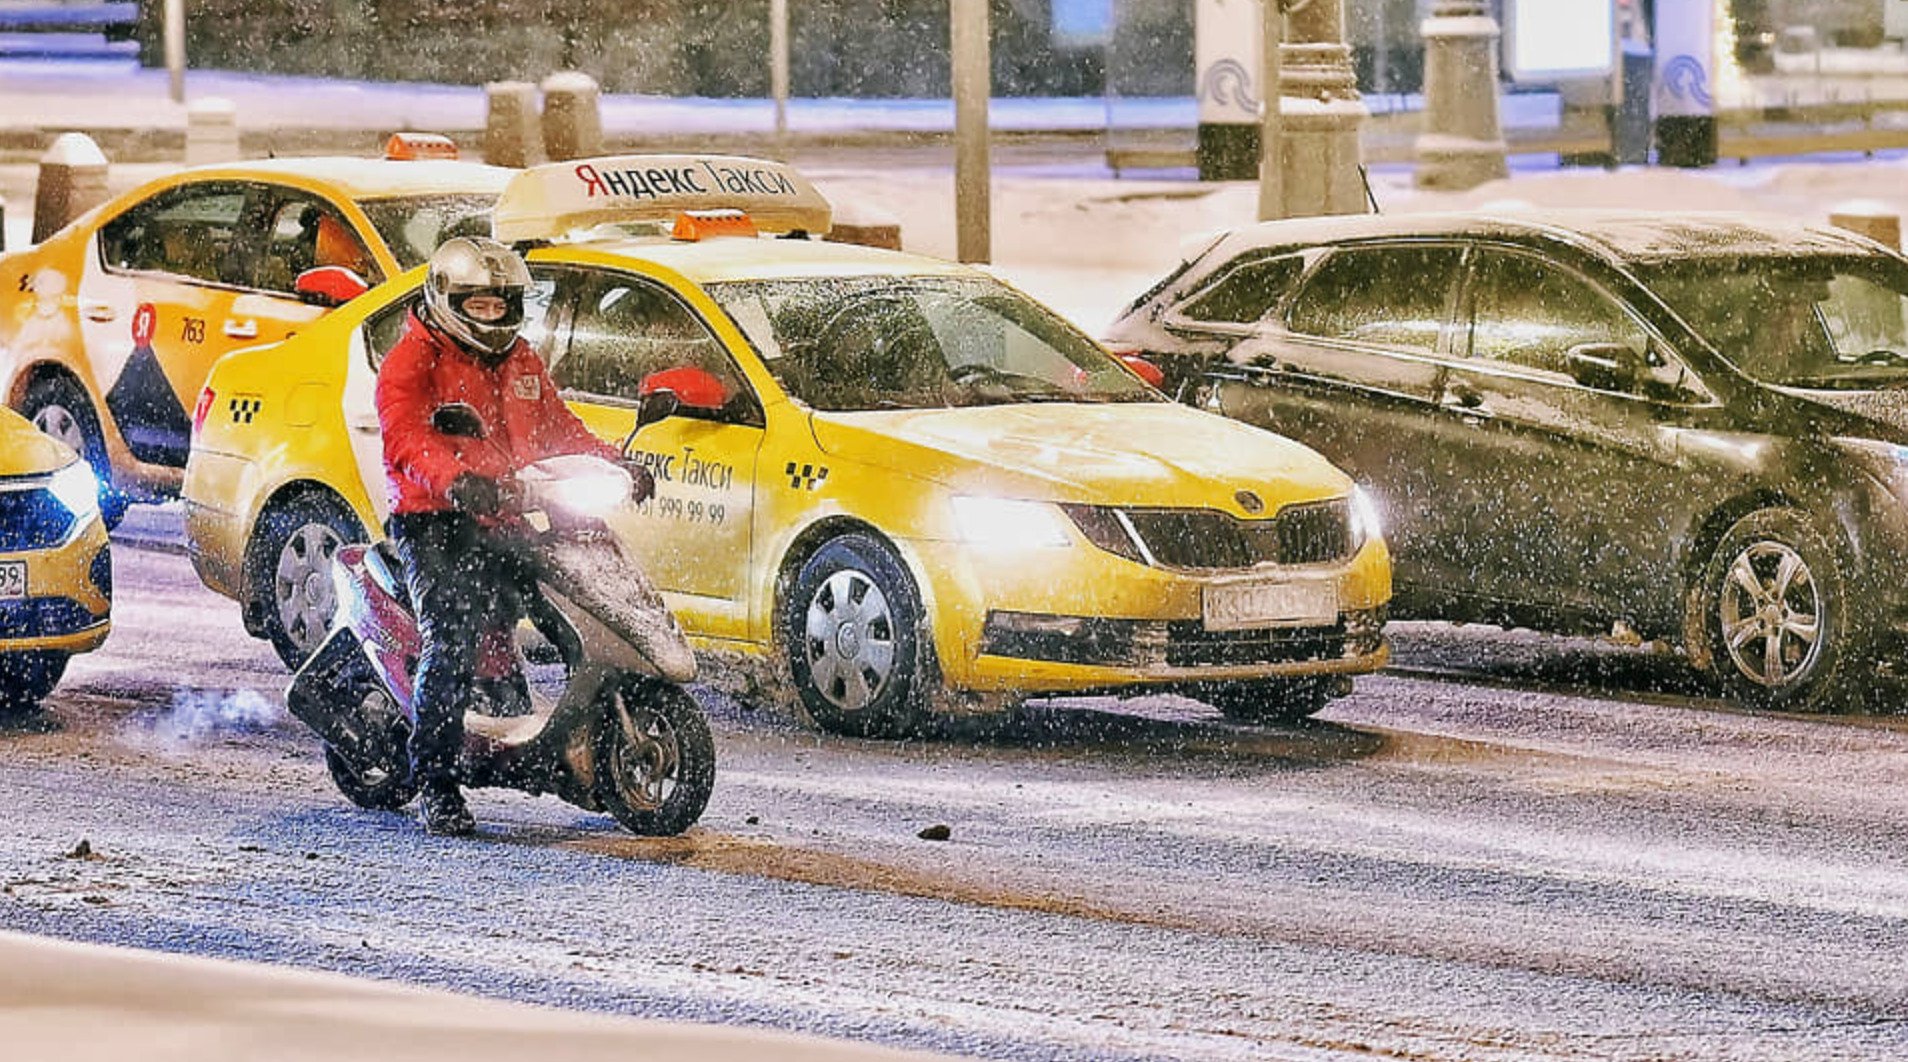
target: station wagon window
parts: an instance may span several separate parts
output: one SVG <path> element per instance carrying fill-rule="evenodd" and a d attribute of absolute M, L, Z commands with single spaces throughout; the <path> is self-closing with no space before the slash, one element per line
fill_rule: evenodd
<path fill-rule="evenodd" d="M 1485 250 L 1479 257 L 1474 275 L 1471 356 L 1561 375 L 1569 374 L 1568 351 L 1583 344 L 1612 344 L 1630 348 L 1641 360 L 1650 357 L 1650 339 L 1643 327 L 1609 296 L 1575 274 L 1530 255 Z"/>
<path fill-rule="evenodd" d="M 1357 247 L 1334 252 L 1319 268 L 1295 300 L 1287 317 L 1290 329 L 1300 334 L 1395 347 L 1422 353 L 1436 353 L 1461 261 L 1461 250 L 1456 246 Z"/>
<path fill-rule="evenodd" d="M 1260 258 L 1233 264 L 1214 282 L 1208 285 L 1181 306 L 1179 312 L 1182 317 L 1194 321 L 1227 324 L 1250 324 L 1264 317 L 1298 278 L 1304 263 L 1301 256 L 1289 255 L 1275 258 Z"/>
<path fill-rule="evenodd" d="M 340 266 L 351 270 L 372 285 L 381 279 L 372 256 L 336 208 L 313 197 L 297 195 L 284 198 L 274 205 L 267 223 L 265 244 L 253 273 L 252 286 L 275 292 L 292 293 L 297 277 L 306 270 L 322 266 Z"/>
<path fill-rule="evenodd" d="M 597 397 L 636 401 L 642 379 L 655 372 L 688 365 L 710 373 L 723 384 L 732 400 L 720 411 L 701 411 L 685 407 L 679 415 L 757 425 L 763 424 L 761 411 L 743 377 L 720 343 L 698 315 L 669 290 L 653 282 L 625 276 L 599 274 L 586 279 L 576 305 L 568 342 L 551 373 L 563 389 Z"/>
<path fill-rule="evenodd" d="M 103 263 L 108 269 L 166 273 L 207 282 L 242 285 L 247 278 L 234 273 L 243 269 L 243 256 L 236 253 L 246 196 L 245 188 L 235 183 L 190 186 L 163 193 L 108 222 L 101 230 L 100 247 Z"/>

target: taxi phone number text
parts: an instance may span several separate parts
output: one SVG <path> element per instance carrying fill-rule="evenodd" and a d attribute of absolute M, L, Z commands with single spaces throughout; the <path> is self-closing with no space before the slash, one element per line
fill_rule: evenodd
<path fill-rule="evenodd" d="M 693 523 L 723 524 L 726 519 L 726 505 L 721 503 L 706 503 L 701 501 L 659 496 L 645 501 L 636 508 L 640 514 Z"/>

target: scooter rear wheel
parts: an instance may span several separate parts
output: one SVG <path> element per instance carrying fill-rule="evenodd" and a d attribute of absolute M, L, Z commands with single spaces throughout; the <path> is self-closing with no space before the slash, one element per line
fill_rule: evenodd
<path fill-rule="evenodd" d="M 638 835 L 665 836 L 680 834 L 699 819 L 712 792 L 715 772 L 714 740 L 698 704 L 676 685 L 632 677 L 606 695 L 615 700 L 600 729 L 597 746 L 596 796 L 621 826 Z"/>

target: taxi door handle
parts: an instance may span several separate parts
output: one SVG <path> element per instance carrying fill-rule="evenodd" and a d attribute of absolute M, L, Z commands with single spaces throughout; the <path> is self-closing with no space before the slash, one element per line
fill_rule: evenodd
<path fill-rule="evenodd" d="M 88 320 L 96 322 L 111 322 L 116 316 L 116 310 L 110 303 L 94 300 L 81 300 L 80 305 L 81 312 Z"/>
<path fill-rule="evenodd" d="M 248 319 L 243 321 L 227 320 L 224 325 L 223 332 L 228 338 L 243 339 L 257 338 L 258 328 L 256 321 Z"/>

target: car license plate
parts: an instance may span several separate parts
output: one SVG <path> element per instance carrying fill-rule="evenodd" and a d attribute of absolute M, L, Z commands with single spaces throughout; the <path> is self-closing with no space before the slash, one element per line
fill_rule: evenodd
<path fill-rule="evenodd" d="M 1337 622 L 1339 612 L 1336 580 L 1303 580 L 1299 581 L 1259 582 L 1211 585 L 1204 589 L 1202 606 L 1205 629 L 1217 631 L 1290 626 L 1325 626 Z"/>
<path fill-rule="evenodd" d="M 0 600 L 13 600 L 24 599 L 27 595 L 27 563 L 23 561 L 0 561 Z"/>

